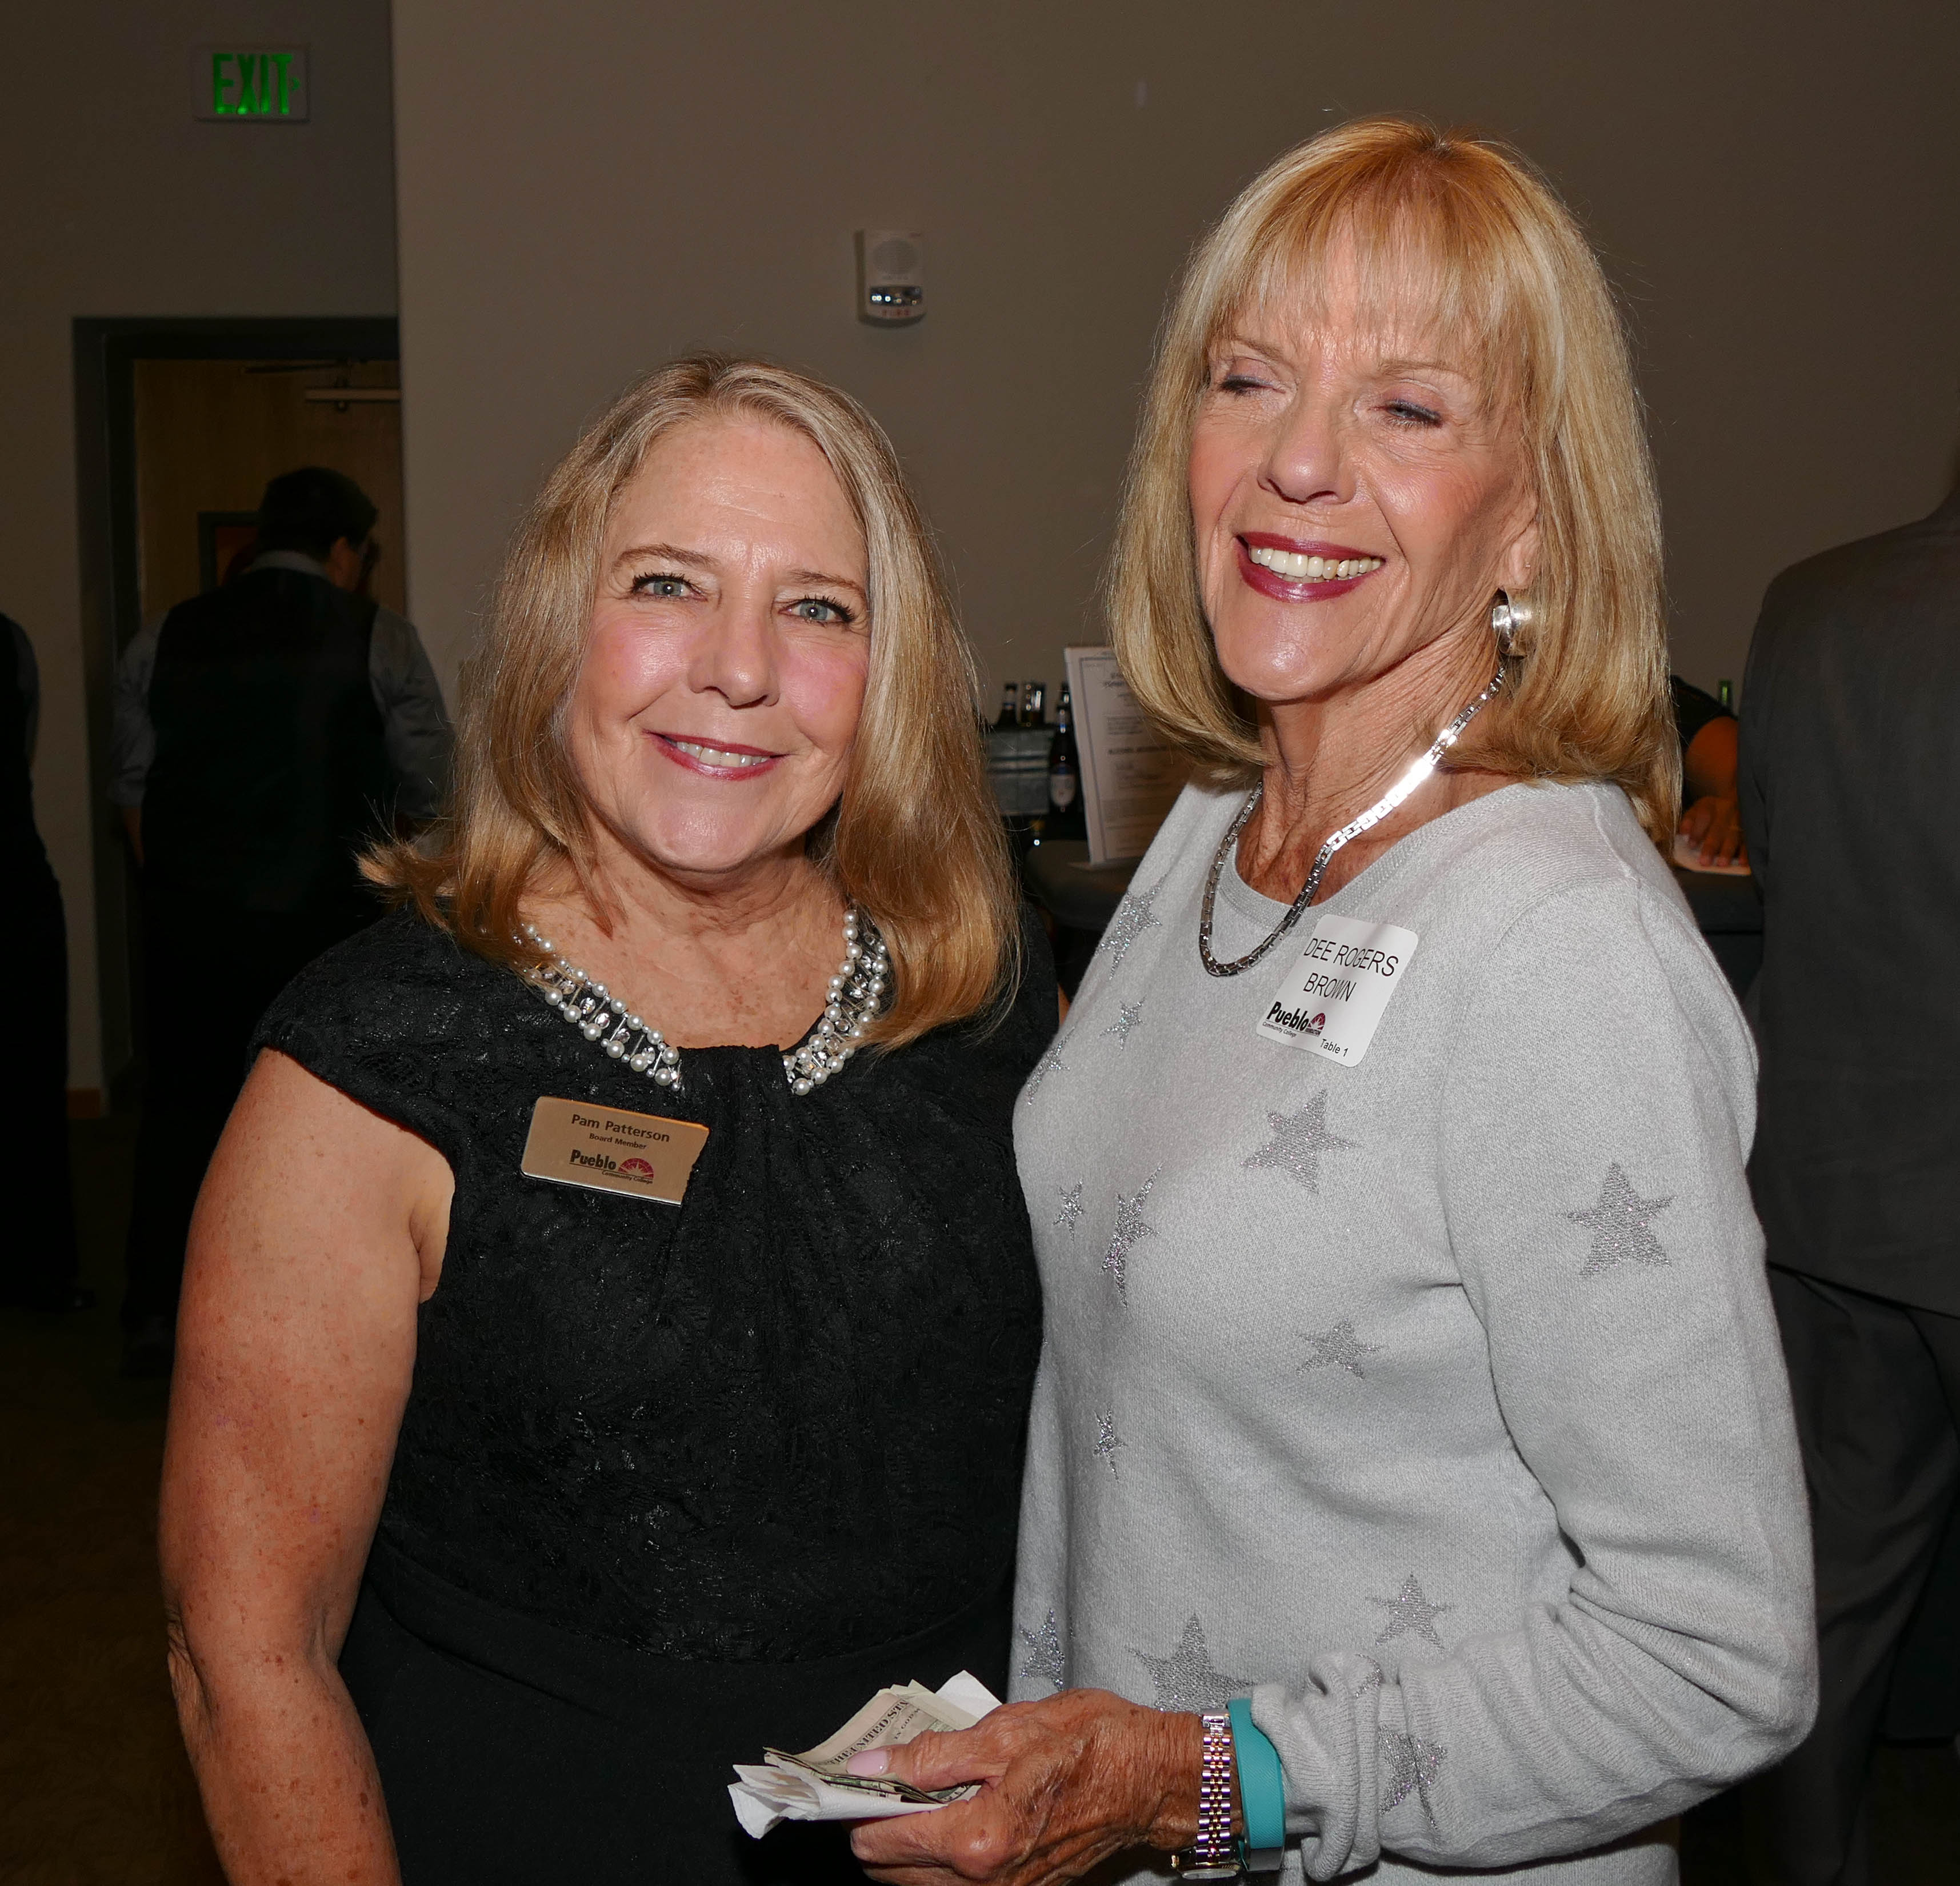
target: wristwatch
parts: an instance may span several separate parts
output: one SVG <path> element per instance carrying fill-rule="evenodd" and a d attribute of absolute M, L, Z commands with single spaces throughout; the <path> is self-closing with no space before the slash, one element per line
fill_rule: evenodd
<path fill-rule="evenodd" d="M 1197 1839 L 1192 1846 L 1175 1851 L 1171 1856 L 1172 1872 L 1179 1880 L 1196 1882 L 1238 1881 L 1246 1875 L 1242 1846 L 1233 1833 L 1235 1797 L 1234 1746 L 1231 1718 L 1226 1710 L 1203 1713 L 1203 1748 L 1200 1776 Z"/>

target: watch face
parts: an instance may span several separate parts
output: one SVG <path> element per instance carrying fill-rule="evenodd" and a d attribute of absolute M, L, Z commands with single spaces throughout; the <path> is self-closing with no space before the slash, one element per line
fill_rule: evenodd
<path fill-rule="evenodd" d="M 1235 1881 L 1242 1878 L 1242 1868 L 1236 1857 L 1214 1861 L 1194 1859 L 1179 1863 L 1174 1860 L 1173 1872 L 1179 1880 L 1194 1881 Z"/>

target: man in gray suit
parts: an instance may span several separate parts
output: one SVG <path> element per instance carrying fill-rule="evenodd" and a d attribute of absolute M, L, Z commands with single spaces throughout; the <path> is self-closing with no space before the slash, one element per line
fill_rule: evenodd
<path fill-rule="evenodd" d="M 1768 589 L 1748 657 L 1741 711 L 1740 801 L 1748 848 L 1764 904 L 1764 956 L 1755 993 L 1762 1060 L 1759 1124 L 1751 1171 L 1792 1381 L 1814 1515 L 1822 1659 L 1820 1717 L 1810 1738 L 1772 1779 L 1771 1814 L 1779 1875 L 1793 1886 L 1860 1886 L 1869 1878 L 1866 1779 L 1900 1645 L 1960 1494 L 1960 491 L 1924 520 L 1824 553 L 1783 572 Z"/>

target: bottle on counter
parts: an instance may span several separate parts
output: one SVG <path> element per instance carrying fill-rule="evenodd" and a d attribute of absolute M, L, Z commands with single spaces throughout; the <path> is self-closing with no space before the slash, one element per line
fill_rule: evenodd
<path fill-rule="evenodd" d="M 1045 684 L 1037 679 L 1031 679 L 1026 683 L 1023 691 L 1021 724 L 1026 727 L 1036 727 L 1045 725 Z"/>
<path fill-rule="evenodd" d="M 1005 729 L 1016 727 L 1021 724 L 1017 683 L 1010 681 L 1005 684 L 1000 714 L 994 724 L 997 728 Z"/>
<path fill-rule="evenodd" d="M 1086 819 L 1080 795 L 1080 774 L 1079 755 L 1072 725 L 1072 705 L 1069 689 L 1064 684 L 1060 696 L 1054 737 L 1050 746 L 1048 760 L 1048 797 L 1052 814 L 1050 836 L 1077 838 L 1086 835 Z"/>

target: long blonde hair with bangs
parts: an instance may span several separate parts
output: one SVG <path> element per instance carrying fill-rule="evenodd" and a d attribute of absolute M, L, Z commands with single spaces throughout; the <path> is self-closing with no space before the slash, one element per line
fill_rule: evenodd
<path fill-rule="evenodd" d="M 1363 284 L 1363 302 L 1421 297 L 1438 333 L 1468 342 L 1481 361 L 1486 395 L 1515 414 L 1534 475 L 1542 543 L 1529 638 L 1507 663 L 1507 689 L 1472 728 L 1452 760 L 1521 779 L 1613 781 L 1623 786 L 1649 835 L 1664 843 L 1678 819 L 1681 763 L 1669 698 L 1659 502 L 1624 331 L 1598 261 L 1574 220 L 1542 175 L 1503 145 L 1404 118 L 1378 116 L 1333 129 L 1284 154 L 1245 189 L 1196 250 L 1166 317 L 1139 428 L 1106 592 L 1112 641 L 1133 692 L 1170 736 L 1222 783 L 1249 783 L 1264 762 L 1255 726 L 1220 668 L 1202 609 L 1186 480 L 1193 433 L 1215 345 L 1245 310 L 1290 295 L 1313 307 L 1335 246 L 1348 244 Z"/>
<path fill-rule="evenodd" d="M 466 669 L 450 809 L 428 840 L 379 847 L 363 863 L 369 879 L 482 956 L 518 967 L 539 959 L 520 939 L 522 899 L 545 873 L 569 868 L 603 924 L 585 802 L 562 733 L 563 715 L 584 659 L 606 532 L 614 505 L 657 440 L 682 425 L 733 417 L 760 418 L 800 433 L 823 453 L 866 536 L 870 652 L 864 704 L 839 801 L 808 838 L 810 854 L 883 933 L 893 965 L 892 1005 L 865 1035 L 866 1043 L 896 1045 L 981 1010 L 1010 988 L 1018 965 L 1017 902 L 1009 851 L 986 781 L 975 674 L 927 529 L 886 434 L 866 410 L 838 389 L 766 361 L 700 354 L 670 362 L 627 390 L 590 427 L 549 478 L 515 536 L 496 590 L 486 641 Z"/>

